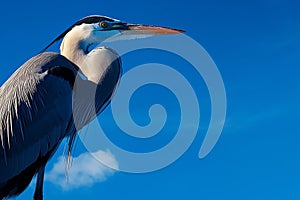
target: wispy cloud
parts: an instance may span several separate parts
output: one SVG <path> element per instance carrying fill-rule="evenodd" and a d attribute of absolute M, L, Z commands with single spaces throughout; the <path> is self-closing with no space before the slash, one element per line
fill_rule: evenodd
<path fill-rule="evenodd" d="M 76 157 L 72 158 L 72 164 L 71 169 L 67 170 L 68 180 L 66 177 L 66 166 L 65 157 L 61 156 L 58 159 L 58 160 L 50 171 L 46 172 L 45 179 L 50 182 L 59 186 L 65 190 L 76 188 L 83 186 L 91 186 L 95 183 L 104 181 L 110 176 L 112 176 L 116 171 L 110 168 L 109 168 L 102 164 L 97 160 L 89 153 L 84 153 Z M 92 154 L 97 157 L 101 157 L 101 159 L 105 159 L 105 163 L 109 163 L 109 165 L 115 167 L 113 168 L 118 169 L 118 163 L 115 159 L 113 155 L 108 151 L 99 151 Z"/>

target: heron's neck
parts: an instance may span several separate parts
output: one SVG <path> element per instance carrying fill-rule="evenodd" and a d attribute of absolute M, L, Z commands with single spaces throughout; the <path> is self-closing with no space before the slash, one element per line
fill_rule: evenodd
<path fill-rule="evenodd" d="M 110 67 L 112 67 L 112 63 L 119 57 L 115 52 L 110 49 L 104 47 L 98 48 L 90 53 L 88 51 L 88 47 L 94 42 L 98 41 L 91 35 L 91 31 L 87 28 L 82 27 L 78 26 L 79 27 L 74 27 L 71 31 L 67 33 L 63 40 L 60 48 L 61 54 L 71 61 L 77 65 L 84 76 L 90 81 L 96 84 L 99 84 L 103 77 Z"/>
<path fill-rule="evenodd" d="M 63 40 L 60 48 L 61 54 L 80 67 L 82 64 L 87 53 L 86 50 L 88 46 L 88 44 L 85 44 L 81 35 L 71 31 L 72 32 L 69 32 Z"/>

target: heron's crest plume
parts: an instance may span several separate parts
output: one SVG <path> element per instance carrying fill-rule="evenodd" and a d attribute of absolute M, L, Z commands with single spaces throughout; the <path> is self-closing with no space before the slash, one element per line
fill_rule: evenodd
<path fill-rule="evenodd" d="M 92 16 L 88 16 L 81 19 L 75 23 L 70 27 L 67 29 L 56 38 L 43 49 L 40 53 L 44 52 L 52 45 L 56 42 L 63 38 L 64 36 L 76 26 L 78 26 L 82 24 L 91 24 L 99 22 L 105 20 L 113 23 L 114 19 L 105 16 L 95 15 L 90 15 Z"/>

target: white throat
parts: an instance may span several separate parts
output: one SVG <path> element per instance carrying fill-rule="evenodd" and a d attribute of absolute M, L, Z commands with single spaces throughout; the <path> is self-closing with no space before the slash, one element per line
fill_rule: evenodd
<path fill-rule="evenodd" d="M 86 58 L 87 53 L 87 49 L 90 44 L 89 43 L 87 38 L 88 38 L 90 34 L 90 30 L 82 30 L 84 29 L 79 26 L 75 26 L 70 32 L 68 32 L 64 38 L 60 47 L 61 54 L 77 65 L 82 66 L 85 56 Z"/>

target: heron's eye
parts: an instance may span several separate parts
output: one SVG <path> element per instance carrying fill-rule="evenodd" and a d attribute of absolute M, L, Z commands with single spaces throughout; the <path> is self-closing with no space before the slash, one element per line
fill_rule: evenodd
<path fill-rule="evenodd" d="M 103 28 L 107 28 L 108 25 L 107 22 L 103 21 L 101 23 L 100 21 L 100 26 Z"/>

